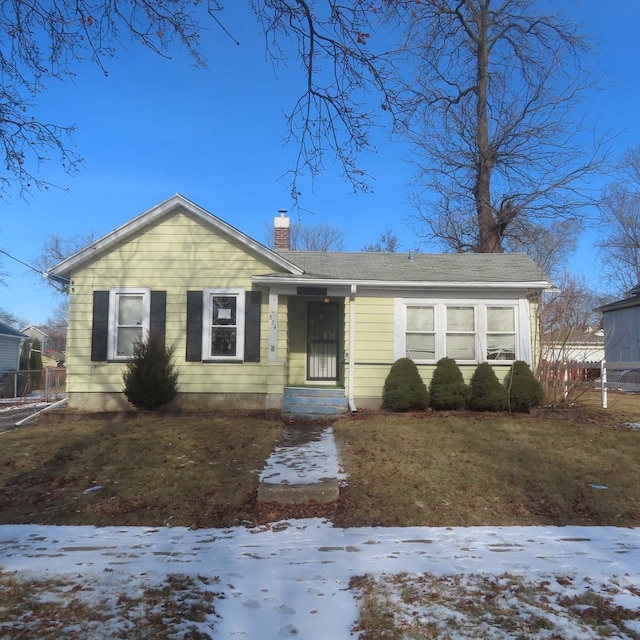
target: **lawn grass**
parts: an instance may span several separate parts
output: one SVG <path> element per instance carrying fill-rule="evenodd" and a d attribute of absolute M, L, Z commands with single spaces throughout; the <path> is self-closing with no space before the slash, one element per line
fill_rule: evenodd
<path fill-rule="evenodd" d="M 640 431 L 623 426 L 624 422 L 640 421 L 640 396 L 611 394 L 609 410 L 598 409 L 599 396 L 594 394 L 569 410 L 547 410 L 534 415 L 426 412 L 415 414 L 362 413 L 336 421 L 334 427 L 342 464 L 349 478 L 336 507 L 279 507 L 255 504 L 258 476 L 283 426 L 278 415 L 148 413 L 83 416 L 68 412 L 42 417 L 38 423 L 0 434 L 0 525 L 13 523 L 217 527 L 313 515 L 330 516 L 337 525 L 432 526 L 581 524 L 586 525 L 640 526 Z"/>
<path fill-rule="evenodd" d="M 545 411 L 535 415 L 458 413 L 424 413 L 409 415 L 376 415 L 363 419 L 342 419 L 334 427 L 343 465 L 349 476 L 342 513 L 347 524 L 392 526 L 405 525 L 429 526 L 516 525 L 591 525 L 640 526 L 640 431 L 623 426 L 621 420 L 640 419 L 638 397 L 633 397 L 625 406 L 605 411 L 584 405 L 565 411 Z"/>
<path fill-rule="evenodd" d="M 0 524 L 13 523 L 172 526 L 208 527 L 241 524 L 248 515 L 245 511 L 258 482 L 258 476 L 281 430 L 279 417 L 190 415 L 140 413 L 103 416 L 77 416 L 62 414 L 0 435 Z"/>

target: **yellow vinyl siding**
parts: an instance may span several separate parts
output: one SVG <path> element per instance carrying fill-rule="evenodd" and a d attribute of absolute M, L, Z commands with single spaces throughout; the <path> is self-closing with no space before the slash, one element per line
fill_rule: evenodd
<path fill-rule="evenodd" d="M 361 297 L 356 297 L 355 318 L 355 352 L 353 360 L 355 369 L 354 396 L 357 404 L 359 398 L 381 398 L 383 385 L 394 358 L 394 299 L 390 297 Z"/>
<path fill-rule="evenodd" d="M 69 316 L 69 349 L 67 388 L 70 393 L 120 392 L 122 387 L 123 364 L 90 361 L 93 291 L 110 289 L 114 287 L 143 287 L 167 292 L 166 321 L 166 343 L 175 348 L 175 361 L 180 373 L 180 393 L 265 393 L 267 380 L 268 292 L 263 290 L 261 322 L 261 351 L 259 363 L 205 364 L 185 361 L 186 343 L 186 291 L 202 290 L 208 287 L 252 289 L 251 275 L 274 269 L 232 240 L 216 236 L 187 215 L 177 214 L 139 232 L 137 236 L 94 261 L 72 276 Z"/>
<path fill-rule="evenodd" d="M 304 385 L 306 381 L 306 334 L 307 330 L 306 323 L 306 312 L 307 298 L 301 298 L 293 297 L 289 299 L 288 312 L 289 312 L 288 357 L 288 385 L 293 386 Z"/>

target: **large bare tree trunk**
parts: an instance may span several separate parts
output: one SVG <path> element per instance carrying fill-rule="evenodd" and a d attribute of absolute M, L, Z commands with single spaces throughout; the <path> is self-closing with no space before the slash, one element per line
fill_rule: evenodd
<path fill-rule="evenodd" d="M 581 93 L 593 87 L 591 76 L 581 67 L 581 54 L 588 50 L 588 43 L 558 13 L 544 14 L 545 7 L 529 0 L 433 0 L 412 3 L 405 16 L 406 31 L 405 56 L 415 63 L 415 74 L 399 76 L 397 94 L 404 115 L 403 130 L 415 144 L 419 171 L 415 184 L 423 189 L 414 199 L 418 210 L 419 234 L 454 251 L 496 253 L 525 244 L 559 221 L 581 221 L 587 206 L 595 201 L 584 178 L 603 167 L 606 144 L 595 142 L 591 148 L 582 144 L 576 132 L 589 128 L 577 121 L 574 110 Z"/>
<path fill-rule="evenodd" d="M 501 253 L 503 249 L 498 227 L 495 222 L 491 202 L 491 175 L 494 165 L 490 141 L 488 116 L 487 112 L 489 71 L 489 52 L 487 38 L 487 22 L 488 2 L 484 2 L 475 18 L 477 29 L 477 35 L 470 32 L 470 36 L 476 38 L 477 63 L 476 144 L 477 153 L 476 182 L 474 187 L 476 204 L 479 241 L 477 251 L 481 253 Z"/>

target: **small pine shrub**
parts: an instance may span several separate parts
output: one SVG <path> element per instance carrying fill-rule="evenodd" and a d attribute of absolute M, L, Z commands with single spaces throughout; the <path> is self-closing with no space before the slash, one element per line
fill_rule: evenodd
<path fill-rule="evenodd" d="M 538 380 L 536 379 L 528 365 L 522 361 L 515 361 L 505 381 L 506 394 L 507 400 L 507 407 L 509 411 L 520 412 L 529 412 L 531 408 L 540 404 L 544 398 L 543 390 Z"/>
<path fill-rule="evenodd" d="M 393 365 L 384 383 L 383 394 L 383 409 L 400 412 L 405 411 L 426 409 L 429 404 L 429 397 L 427 389 L 414 362 L 409 358 L 399 358 Z"/>
<path fill-rule="evenodd" d="M 468 408 L 475 411 L 501 411 L 505 409 L 506 405 L 506 394 L 505 389 L 501 382 L 499 381 L 493 368 L 488 362 L 479 364 L 470 380 L 469 389 Z"/>
<path fill-rule="evenodd" d="M 123 374 L 124 392 L 130 403 L 140 409 L 154 410 L 169 403 L 177 395 L 178 372 L 174 370 L 173 359 L 173 349 L 165 346 L 163 340 L 151 333 L 149 337 L 145 342 L 137 342 L 133 348 L 133 357 Z"/>
<path fill-rule="evenodd" d="M 455 360 L 446 357 L 439 360 L 437 364 L 429 387 L 430 405 L 433 409 L 440 410 L 450 410 L 461 409 L 465 407 L 467 403 L 468 393 L 468 388 L 463 379 L 462 373 Z"/>

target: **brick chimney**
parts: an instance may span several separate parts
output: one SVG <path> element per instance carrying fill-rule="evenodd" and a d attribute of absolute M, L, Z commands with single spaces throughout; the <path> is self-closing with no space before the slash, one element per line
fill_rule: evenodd
<path fill-rule="evenodd" d="M 286 215 L 286 210 L 279 210 L 280 216 L 275 218 L 274 219 L 274 250 L 290 250 L 290 219 Z"/>

